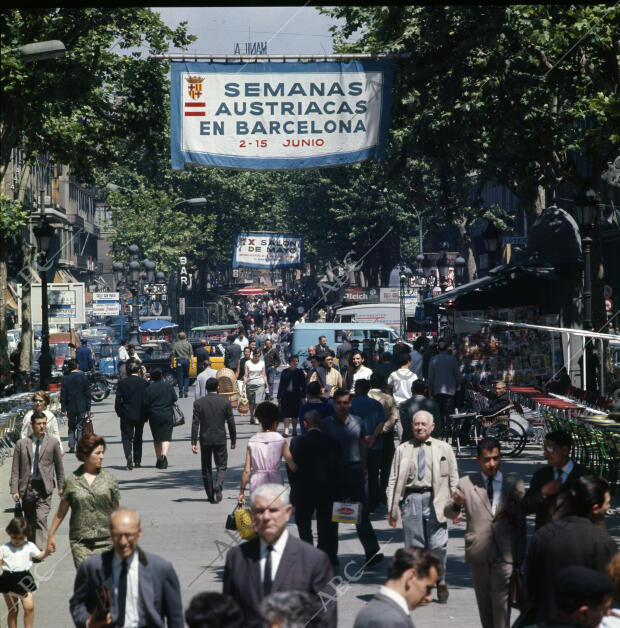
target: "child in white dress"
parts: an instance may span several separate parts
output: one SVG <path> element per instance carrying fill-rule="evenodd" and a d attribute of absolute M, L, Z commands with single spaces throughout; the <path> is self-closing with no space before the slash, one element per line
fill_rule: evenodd
<path fill-rule="evenodd" d="M 34 543 L 27 541 L 29 527 L 24 518 L 13 518 L 6 529 L 11 541 L 0 547 L 0 564 L 3 570 L 0 576 L 0 591 L 3 595 L 8 609 L 8 628 L 17 628 L 17 622 L 19 607 L 18 602 L 20 598 L 24 611 L 24 628 L 32 628 L 34 616 L 34 599 L 32 593 L 37 588 L 33 577 L 30 571 L 34 559 L 40 561 L 46 558 L 51 552 L 46 549 L 42 553 Z"/>

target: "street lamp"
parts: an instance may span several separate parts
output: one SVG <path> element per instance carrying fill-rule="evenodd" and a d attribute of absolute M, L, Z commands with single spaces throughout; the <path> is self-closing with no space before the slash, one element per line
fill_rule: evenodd
<path fill-rule="evenodd" d="M 400 283 L 400 291 L 399 295 L 400 307 L 400 336 L 404 341 L 406 334 L 406 322 L 405 299 L 405 289 L 408 277 L 403 273 L 399 277 Z"/>
<path fill-rule="evenodd" d="M 491 260 L 495 261 L 495 254 L 499 245 L 499 240 L 501 233 L 495 225 L 489 220 L 486 228 L 482 235 L 489 255 L 489 260 L 488 264 L 489 268 L 493 267 Z"/>
<path fill-rule="evenodd" d="M 8 53 L 19 53 L 24 62 L 33 62 L 42 60 L 55 59 L 64 56 L 66 49 L 62 41 L 56 40 L 50 40 L 41 42 L 27 44 L 23 46 L 9 50 Z"/>
<path fill-rule="evenodd" d="M 462 285 L 465 275 L 466 265 L 466 261 L 460 254 L 456 259 L 454 263 L 455 275 L 455 281 L 456 285 Z"/>
<path fill-rule="evenodd" d="M 440 247 L 441 253 L 438 262 L 438 267 L 440 278 L 440 286 L 443 293 L 446 290 L 448 283 L 447 281 L 450 267 L 450 264 L 447 253 L 449 248 L 449 244 L 447 242 L 443 242 Z"/>
<path fill-rule="evenodd" d="M 583 291 L 584 305 L 583 328 L 587 330 L 592 330 L 592 301 L 591 268 L 592 239 L 589 234 L 596 223 L 598 219 L 599 209 L 597 195 L 593 189 L 590 189 L 576 199 L 574 209 L 575 217 L 579 225 L 582 236 L 582 240 L 584 264 L 584 280 Z M 584 233 L 589 235 L 583 236 Z"/>
<path fill-rule="evenodd" d="M 46 390 L 51 378 L 52 357 L 50 352 L 49 335 L 48 305 L 47 282 L 47 256 L 51 250 L 54 233 L 54 228 L 43 215 L 40 221 L 33 229 L 40 255 L 41 285 L 41 311 L 42 315 L 41 338 L 41 351 L 39 360 L 40 368 L 40 386 L 41 390 Z"/>
<path fill-rule="evenodd" d="M 138 261 L 139 253 L 139 247 L 134 244 L 127 247 L 130 260 L 126 267 L 122 262 L 114 262 L 112 266 L 117 287 L 121 282 L 125 281 L 129 283 L 129 288 L 132 294 L 132 311 L 129 343 L 135 345 L 139 345 L 139 306 L 138 301 L 139 297 L 142 293 L 144 287 L 143 278 L 148 282 L 153 282 L 156 278 L 159 283 L 165 282 L 165 275 L 160 271 L 155 273 L 155 263 L 146 257 L 142 262 Z M 141 278 L 141 269 L 145 271 Z"/>

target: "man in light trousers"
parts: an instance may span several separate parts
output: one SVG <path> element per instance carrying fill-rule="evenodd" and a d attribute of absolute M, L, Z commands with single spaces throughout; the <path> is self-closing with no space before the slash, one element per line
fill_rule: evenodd
<path fill-rule="evenodd" d="M 444 508 L 450 501 L 459 479 L 456 459 L 449 443 L 430 437 L 434 426 L 432 414 L 422 410 L 415 414 L 412 422 L 413 438 L 398 447 L 394 456 L 387 488 L 388 520 L 391 527 L 396 527 L 399 518 L 402 518 L 405 547 L 421 547 L 430 550 L 440 561 L 439 581 L 437 585 L 438 599 L 439 603 L 447 603 L 449 594 L 445 576 L 448 540 L 447 519 L 444 513 Z M 460 515 L 452 521 L 459 522 Z"/>

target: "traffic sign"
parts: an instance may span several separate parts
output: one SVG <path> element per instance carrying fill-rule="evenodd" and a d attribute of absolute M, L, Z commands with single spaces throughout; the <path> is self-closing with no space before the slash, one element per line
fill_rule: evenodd
<path fill-rule="evenodd" d="M 605 300 L 605 306 L 606 312 L 611 312 L 613 309 L 613 303 L 611 299 L 607 298 Z"/>
<path fill-rule="evenodd" d="M 120 301 L 120 292 L 94 292 L 92 296 L 92 301 Z"/>
<path fill-rule="evenodd" d="M 604 296 L 606 299 L 610 299 L 613 295 L 613 290 L 611 286 L 609 285 L 604 285 Z"/>

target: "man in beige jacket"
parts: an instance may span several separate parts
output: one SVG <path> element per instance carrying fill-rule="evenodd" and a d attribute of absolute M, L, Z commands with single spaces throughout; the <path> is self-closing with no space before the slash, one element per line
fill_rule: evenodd
<path fill-rule="evenodd" d="M 447 518 L 444 513 L 444 508 L 449 502 L 459 480 L 456 459 L 449 443 L 430 437 L 434 426 L 433 417 L 429 412 L 419 411 L 413 417 L 412 426 L 414 438 L 400 445 L 397 449 L 393 460 L 387 489 L 388 511 L 388 523 L 395 528 L 399 518 L 402 518 L 405 547 L 421 547 L 430 550 L 440 561 L 439 580 L 437 586 L 439 603 L 447 603 L 449 594 L 445 579 L 445 571 L 448 541 Z M 454 522 L 460 520 L 460 515 L 455 515 Z"/>
<path fill-rule="evenodd" d="M 470 567 L 481 621 L 482 628 L 510 628 L 508 605 L 510 582 L 514 567 L 518 568 L 523 560 L 525 551 L 525 520 L 521 505 L 524 493 L 524 486 L 522 481 L 513 476 L 503 475 L 499 469 L 501 458 L 499 441 L 492 438 L 486 438 L 479 442 L 477 459 L 481 472 L 461 478 L 451 500 L 444 508 L 444 513 L 449 519 L 457 516 L 464 505 L 467 515 L 467 527 L 465 535 L 465 558 Z"/>

